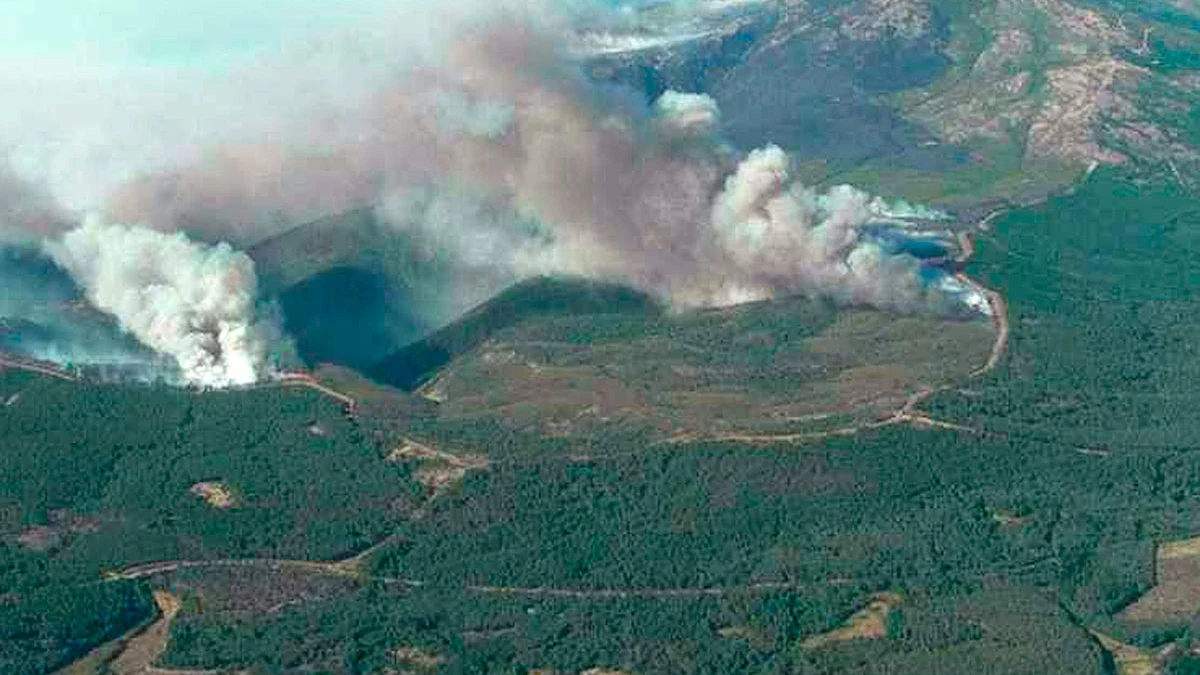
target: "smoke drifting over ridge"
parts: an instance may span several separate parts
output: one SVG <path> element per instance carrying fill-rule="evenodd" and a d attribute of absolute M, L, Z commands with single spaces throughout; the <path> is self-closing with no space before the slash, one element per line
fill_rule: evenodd
<path fill-rule="evenodd" d="M 138 223 L 155 230 L 88 223 L 47 245 L 55 260 L 85 288 L 90 302 L 113 315 L 140 341 L 178 361 L 189 381 L 216 387 L 261 379 L 274 330 L 260 316 L 254 270 L 249 258 L 222 244 L 211 248 L 190 240 L 252 243 L 306 219 L 370 205 L 397 230 L 452 258 L 460 269 L 457 306 L 464 307 L 514 281 L 535 274 L 571 274 L 623 282 L 652 293 L 679 308 L 724 305 L 798 292 L 889 309 L 920 311 L 940 301 L 921 284 L 914 258 L 886 254 L 862 229 L 870 221 L 912 208 L 904 204 L 892 206 L 845 185 L 820 194 L 797 183 L 788 153 L 773 145 L 742 154 L 720 139 L 720 111 L 708 96 L 673 91 L 648 104 L 632 92 L 589 82 L 568 54 L 569 13 L 528 6 L 480 10 L 479 3 L 461 2 L 443 11 L 403 4 L 397 11 L 429 33 L 410 54 L 396 48 L 410 36 L 399 28 L 375 60 L 370 39 L 354 45 L 355 55 L 336 59 L 327 79 L 354 83 L 325 91 L 328 102 L 301 93 L 312 73 L 295 76 L 297 105 L 308 117 L 282 110 L 253 119 L 243 136 L 213 132 L 212 139 L 234 138 L 198 149 L 192 141 L 95 205 L 111 222 Z M 297 69 L 285 62 L 277 67 L 283 89 Z M 55 232 L 56 228 L 23 226 L 26 237 Z M 60 161 L 26 161 L 26 165 L 53 166 Z M 156 138 L 155 147 L 170 147 L 169 139 Z M 13 210 L 0 202 L 0 219 Z"/>
<path fill-rule="evenodd" d="M 459 22 L 434 55 L 406 64 L 350 122 L 359 132 L 330 145 L 322 138 L 296 138 L 291 148 L 274 144 L 219 149 L 198 165 L 141 180 L 121 192 L 112 204 L 116 219 L 229 236 L 228 224 L 290 222 L 363 204 L 379 204 L 381 214 L 398 228 L 449 249 L 470 273 L 503 282 L 538 273 L 568 273 L 628 282 L 682 307 L 721 305 L 798 291 L 887 308 L 916 309 L 925 301 L 911 260 L 888 259 L 858 228 L 890 207 L 848 187 L 817 194 L 794 182 L 788 155 L 773 145 L 742 157 L 719 138 L 719 109 L 708 96 L 671 92 L 649 105 L 629 92 L 589 82 L 569 58 L 562 35 L 551 22 L 504 10 Z"/>

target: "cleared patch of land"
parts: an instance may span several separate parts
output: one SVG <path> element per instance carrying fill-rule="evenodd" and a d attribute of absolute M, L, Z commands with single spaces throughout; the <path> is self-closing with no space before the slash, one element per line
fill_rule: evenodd
<path fill-rule="evenodd" d="M 1159 546 L 1156 555 L 1156 585 L 1148 592 L 1118 615 L 1121 621 L 1131 623 L 1153 623 L 1186 621 L 1200 610 L 1200 537 L 1164 543 Z"/>
<path fill-rule="evenodd" d="M 407 646 L 396 648 L 392 653 L 393 660 L 404 666 L 422 671 L 435 671 L 438 667 L 446 662 L 446 658 L 432 651 L 416 647 Z"/>
<path fill-rule="evenodd" d="M 114 675 L 140 675 L 151 672 L 155 663 L 165 650 L 170 634 L 171 624 L 181 608 L 181 604 L 178 598 L 165 590 L 157 590 L 152 593 L 159 612 L 159 618 L 144 631 L 130 639 L 126 644 L 120 655 L 113 660 L 110 667 Z"/>
<path fill-rule="evenodd" d="M 1104 649 L 1112 655 L 1117 675 L 1159 675 L 1164 672 L 1163 659 L 1153 653 L 1129 644 L 1124 643 L 1110 636 L 1094 631 L 1090 631 Z"/>
<path fill-rule="evenodd" d="M 489 465 L 488 458 L 481 456 L 451 454 L 434 448 L 411 439 L 405 439 L 404 443 L 392 451 L 386 459 L 391 462 L 405 462 L 414 461 L 422 463 L 416 472 L 413 479 L 429 488 L 435 495 L 439 494 L 460 481 L 469 471 L 486 469 Z"/>
<path fill-rule="evenodd" d="M 170 635 L 171 625 L 181 608 L 181 602 L 176 596 L 166 590 L 155 590 L 152 595 L 159 614 L 157 618 L 132 630 L 126 634 L 98 647 L 83 657 L 56 672 L 56 675 L 205 675 L 220 672 L 211 670 L 197 670 L 179 671 L 159 668 L 154 665 L 165 651 Z"/>
<path fill-rule="evenodd" d="M 203 499 L 209 506 L 219 509 L 228 509 L 233 507 L 236 503 L 233 493 L 227 485 L 218 481 L 205 481 L 194 484 L 189 488 L 189 492 Z"/>
<path fill-rule="evenodd" d="M 902 597 L 896 593 L 884 592 L 873 597 L 867 606 L 851 615 L 844 625 L 832 631 L 810 637 L 802 642 L 801 646 L 806 649 L 818 649 L 839 642 L 862 639 L 882 639 L 888 636 L 887 620 L 892 610 L 902 603 Z"/>

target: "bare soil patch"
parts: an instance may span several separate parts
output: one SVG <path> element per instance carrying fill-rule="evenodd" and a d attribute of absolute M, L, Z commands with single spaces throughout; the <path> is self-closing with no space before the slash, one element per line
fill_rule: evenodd
<path fill-rule="evenodd" d="M 22 547 L 35 552 L 44 553 L 56 548 L 63 538 L 63 534 L 59 529 L 46 526 L 32 526 L 22 531 L 17 537 L 17 541 Z"/>
<path fill-rule="evenodd" d="M 236 500 L 231 490 L 224 483 L 217 481 L 207 481 L 194 484 L 189 488 L 189 492 L 202 498 L 208 505 L 218 509 L 229 509 L 236 505 Z"/>
<path fill-rule="evenodd" d="M 432 651 L 414 647 L 407 646 L 395 649 L 392 653 L 393 658 L 402 665 L 424 671 L 433 671 L 448 660 L 444 657 Z"/>
<path fill-rule="evenodd" d="M 141 675 L 152 672 L 154 664 L 164 652 L 170 635 L 171 624 L 181 608 L 179 599 L 167 591 L 157 590 L 152 593 L 160 614 L 159 618 L 144 631 L 128 640 L 124 649 L 110 664 L 110 670 L 115 675 Z"/>
<path fill-rule="evenodd" d="M 1159 675 L 1164 672 L 1163 659 L 1151 652 L 1119 641 L 1109 636 L 1091 630 L 1092 634 L 1106 651 L 1112 655 L 1117 675 Z"/>
<path fill-rule="evenodd" d="M 818 649 L 839 642 L 861 639 L 882 639 L 888 637 L 887 620 L 893 608 L 901 605 L 902 599 L 897 593 L 884 592 L 875 595 L 866 607 L 854 613 L 843 626 L 832 631 L 811 637 L 802 642 L 801 646 L 806 649 Z"/>
<path fill-rule="evenodd" d="M 441 492 L 459 482 L 469 471 L 486 469 L 489 464 L 487 457 L 475 455 L 458 455 L 444 452 L 410 439 L 405 439 L 404 443 L 392 451 L 386 459 L 391 462 L 420 462 L 421 466 L 414 474 L 414 479 L 432 490 L 435 494 Z"/>

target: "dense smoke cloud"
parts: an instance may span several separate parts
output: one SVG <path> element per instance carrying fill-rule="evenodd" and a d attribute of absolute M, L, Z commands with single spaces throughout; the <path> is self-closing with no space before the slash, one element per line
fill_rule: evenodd
<path fill-rule="evenodd" d="M 458 25 L 433 57 L 408 63 L 353 120 L 360 133 L 313 155 L 316 140 L 299 137 L 291 148 L 274 144 L 221 149 L 196 166 L 148 178 L 125 189 L 114 203 L 120 218 L 225 236 L 226 223 L 293 222 L 305 214 L 334 212 L 362 204 L 382 204 L 381 214 L 407 233 L 448 248 L 473 275 L 501 283 L 536 273 L 568 273 L 627 282 L 683 307 L 723 304 L 799 291 L 882 307 L 912 309 L 925 301 L 911 260 L 888 258 L 859 229 L 870 220 L 893 214 L 890 205 L 844 186 L 821 196 L 795 183 L 787 154 L 773 145 L 742 157 L 719 138 L 719 109 L 708 96 L 671 91 L 649 105 L 630 92 L 591 83 L 564 53 L 564 41 L 546 22 L 503 11 Z M 893 210 L 916 213 L 902 204 Z"/>
<path fill-rule="evenodd" d="M 173 127 L 147 125 L 141 141 L 154 157 L 119 168 L 102 164 L 94 181 L 67 170 L 65 185 L 104 185 L 114 174 L 122 177 L 102 200 L 90 204 L 84 191 L 62 199 L 74 208 L 102 211 L 107 222 L 138 223 L 138 228 L 88 223 L 48 245 L 55 259 L 78 280 L 95 306 L 114 315 L 137 339 L 176 360 L 190 382 L 213 386 L 251 382 L 263 375 L 273 329 L 260 318 L 254 269 L 248 257 L 214 241 L 248 245 L 312 218 L 370 205 L 402 236 L 459 267 L 452 307 L 464 307 L 523 277 L 551 272 L 620 281 L 653 293 L 677 307 L 713 306 L 799 293 L 916 312 L 935 302 L 918 277 L 916 260 L 885 253 L 863 229 L 878 218 L 939 215 L 904 203 L 890 204 L 844 185 L 820 194 L 797 182 L 789 155 L 776 145 L 741 153 L 720 138 L 721 113 L 711 97 L 671 91 L 651 103 L 630 91 L 589 81 L 572 56 L 571 19 L 582 14 L 603 15 L 595 4 L 577 1 L 567 13 L 522 3 L 519 9 L 462 1 L 449 6 L 398 6 L 404 27 L 370 31 L 360 40 L 329 40 L 295 63 L 285 60 L 226 75 L 219 86 L 200 78 L 201 94 L 161 96 L 131 111 L 172 105 L 147 119 L 185 119 L 188 132 L 172 146 Z M 6 176 L 0 173 L 0 221 L 30 238 L 60 233 L 62 222 L 35 189 L 7 190 Z M 48 145 L 23 147 L 20 165 L 55 186 L 53 167 L 80 166 L 52 155 Z M 69 158 L 120 156 L 117 133 L 93 149 L 72 144 Z"/>
<path fill-rule="evenodd" d="M 210 387 L 251 384 L 264 377 L 269 341 L 273 333 L 270 323 L 257 316 L 257 283 L 251 259 L 226 245 L 206 246 L 189 240 L 182 234 L 169 235 L 141 228 L 89 222 L 46 245 L 51 258 L 78 281 L 92 304 L 117 318 L 123 328 L 149 347 L 176 360 L 186 383 Z"/>
<path fill-rule="evenodd" d="M 56 204 L 49 192 L 17 176 L 4 162 L 0 160 L 0 245 L 30 244 L 67 227 L 70 220 Z"/>

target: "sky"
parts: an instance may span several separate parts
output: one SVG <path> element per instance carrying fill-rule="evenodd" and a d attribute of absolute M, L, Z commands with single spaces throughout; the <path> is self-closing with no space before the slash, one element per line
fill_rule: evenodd
<path fill-rule="evenodd" d="M 274 50 L 314 33 L 347 28 L 396 12 L 397 0 L 174 0 L 158 3 L 141 0 L 4 0 L 4 8 L 0 15 L 0 55 L 7 58 L 50 57 L 54 59 L 91 59 L 114 65 L 202 65 L 219 64 L 267 50 Z"/>
<path fill-rule="evenodd" d="M 390 37 L 411 20 L 405 10 L 434 0 L 179 0 L 152 4 L 141 0 L 0 0 L 0 155 L 20 177 L 45 187 L 62 204 L 81 213 L 99 207 L 117 185 L 174 163 L 191 161 L 208 147 L 263 138 L 288 126 L 289 117 L 303 121 L 331 115 L 330 106 L 353 105 L 385 76 L 390 51 L 404 46 Z"/>

